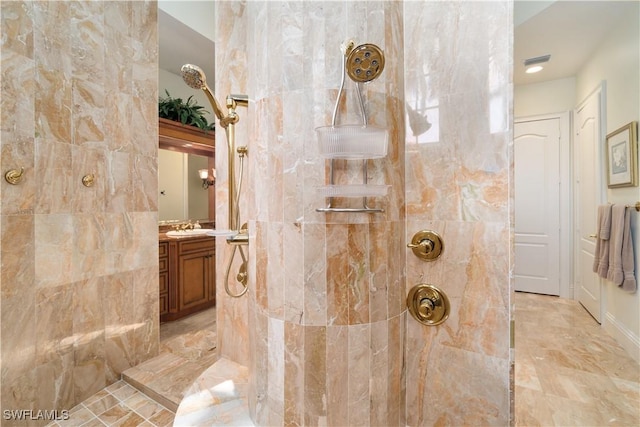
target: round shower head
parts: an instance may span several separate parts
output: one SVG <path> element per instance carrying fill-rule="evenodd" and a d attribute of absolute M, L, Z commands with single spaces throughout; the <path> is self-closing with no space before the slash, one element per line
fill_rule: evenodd
<path fill-rule="evenodd" d="M 352 49 L 348 54 L 346 64 L 347 73 L 352 80 L 356 82 L 370 82 L 381 74 L 384 68 L 385 61 L 383 52 L 379 47 L 373 44 L 362 44 Z"/>
<path fill-rule="evenodd" d="M 191 87 L 195 89 L 203 89 L 206 85 L 206 77 L 204 71 L 199 67 L 195 65 L 190 64 L 186 64 L 182 66 L 181 71 L 182 77 L 186 84 Z"/>

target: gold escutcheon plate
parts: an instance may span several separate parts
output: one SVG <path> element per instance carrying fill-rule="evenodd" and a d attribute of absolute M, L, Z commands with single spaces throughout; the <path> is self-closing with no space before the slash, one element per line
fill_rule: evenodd
<path fill-rule="evenodd" d="M 413 287 L 409 292 L 406 302 L 410 314 L 419 322 L 428 326 L 433 326 L 441 324 L 448 318 L 450 310 L 450 304 L 446 294 L 436 287 L 430 284 L 421 283 Z"/>

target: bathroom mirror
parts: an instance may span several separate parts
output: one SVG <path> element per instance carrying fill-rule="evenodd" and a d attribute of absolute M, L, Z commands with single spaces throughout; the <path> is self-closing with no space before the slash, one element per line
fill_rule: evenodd
<path fill-rule="evenodd" d="M 204 188 L 203 181 L 197 172 L 201 169 L 208 169 L 211 177 L 214 161 L 213 157 L 160 148 L 158 155 L 158 178 L 159 182 L 158 191 L 158 217 L 160 222 L 195 220 L 202 222 L 213 220 L 214 216 L 214 206 L 213 201 L 215 185 Z"/>
<path fill-rule="evenodd" d="M 166 89 L 173 97 L 186 99 L 190 97 L 207 111 L 205 115 L 210 123 L 214 121 L 209 102 L 203 91 L 194 90 L 185 84 L 179 71 L 183 64 L 197 62 L 204 70 L 213 86 L 214 74 L 214 51 L 213 34 L 210 27 L 213 17 L 213 6 L 211 2 L 161 0 L 158 5 L 159 51 L 159 81 L 158 94 L 164 94 Z M 198 169 L 208 169 L 211 175 L 214 167 L 214 147 L 204 147 L 164 138 L 160 135 L 158 162 L 159 195 L 158 200 L 159 221 L 163 221 L 208 220 L 213 221 L 215 217 L 214 204 L 215 186 L 204 189 L 198 174 Z M 195 28 L 185 23 L 193 24 L 194 19 L 197 24 Z"/>

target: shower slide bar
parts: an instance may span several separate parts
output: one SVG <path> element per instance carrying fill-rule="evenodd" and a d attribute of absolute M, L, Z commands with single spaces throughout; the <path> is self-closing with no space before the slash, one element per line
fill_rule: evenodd
<path fill-rule="evenodd" d="M 227 114 L 226 116 L 206 82 L 206 76 L 201 68 L 192 64 L 184 64 L 181 69 L 183 79 L 187 85 L 195 89 L 200 89 L 204 91 L 212 107 L 221 127 L 225 130 L 228 150 L 228 220 L 229 230 L 214 230 L 210 236 L 227 236 L 227 242 L 233 249 L 227 265 L 224 284 L 226 293 L 231 297 L 236 298 L 243 296 L 248 291 L 248 254 L 245 254 L 243 247 L 250 245 L 246 223 L 240 226 L 240 210 L 239 205 L 243 174 L 244 158 L 248 152 L 247 146 L 235 147 L 235 124 L 240 120 L 236 110 L 237 105 L 247 107 L 249 103 L 248 95 L 228 95 L 226 99 Z M 237 250 L 240 250 L 241 262 L 235 281 L 243 287 L 239 292 L 233 293 L 229 287 L 229 280 L 230 270 Z M 239 157 L 239 176 L 236 182 L 235 162 L 236 150 Z"/>

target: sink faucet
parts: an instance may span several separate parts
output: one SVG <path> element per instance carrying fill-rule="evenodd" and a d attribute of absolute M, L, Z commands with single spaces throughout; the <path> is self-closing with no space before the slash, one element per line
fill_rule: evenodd
<path fill-rule="evenodd" d="M 175 230 L 178 231 L 193 230 L 195 225 L 190 222 L 192 221 L 188 221 L 188 223 L 176 224 L 174 227 Z"/>

